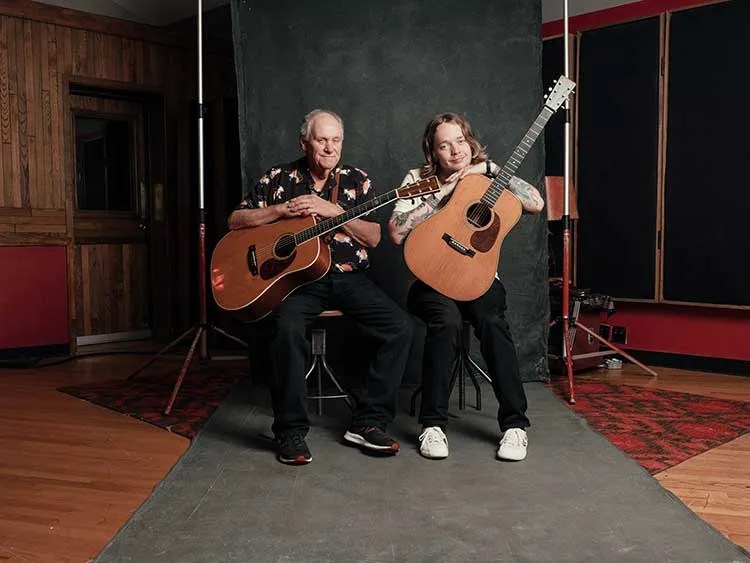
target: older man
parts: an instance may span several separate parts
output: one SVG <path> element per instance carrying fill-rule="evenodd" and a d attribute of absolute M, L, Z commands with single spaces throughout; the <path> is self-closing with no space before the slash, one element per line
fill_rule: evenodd
<path fill-rule="evenodd" d="M 298 465 L 309 463 L 313 459 L 305 440 L 309 428 L 304 377 L 310 345 L 306 338 L 306 327 L 325 309 L 338 309 L 361 323 L 378 345 L 368 371 L 365 394 L 356 406 L 351 423 L 344 436 L 346 441 L 368 450 L 392 454 L 398 452 L 399 444 L 385 432 L 395 413 L 395 395 L 404 371 L 411 342 L 413 327 L 411 319 L 364 274 L 369 264 L 367 249 L 377 246 L 381 237 L 380 224 L 364 219 L 355 219 L 342 226 L 331 239 L 332 265 L 327 275 L 320 280 L 300 288 L 282 302 L 272 316 L 274 327 L 270 350 L 274 367 L 271 388 L 274 416 L 273 430 L 278 446 L 278 460 L 284 463 Z M 263 175 L 229 218 L 230 229 L 258 226 L 287 218 L 314 215 L 323 218 L 333 217 L 374 197 L 375 192 L 366 173 L 361 169 L 339 164 L 344 136 L 342 119 L 331 110 L 314 110 L 305 116 L 300 131 L 300 146 L 305 156 L 291 163 L 274 166 Z"/>

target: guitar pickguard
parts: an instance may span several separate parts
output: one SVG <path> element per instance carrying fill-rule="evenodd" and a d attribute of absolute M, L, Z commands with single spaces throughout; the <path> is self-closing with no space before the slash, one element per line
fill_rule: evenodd
<path fill-rule="evenodd" d="M 497 239 L 500 229 L 500 217 L 495 213 L 493 213 L 493 222 L 488 228 L 475 232 L 471 237 L 471 245 L 479 252 L 485 253 L 491 250 Z"/>

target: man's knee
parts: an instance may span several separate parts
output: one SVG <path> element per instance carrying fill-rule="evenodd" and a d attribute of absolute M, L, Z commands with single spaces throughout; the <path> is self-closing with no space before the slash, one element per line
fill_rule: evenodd
<path fill-rule="evenodd" d="M 495 334 L 499 333 L 504 334 L 510 331 L 509 325 L 505 317 L 495 314 L 490 314 L 478 318 L 477 327 L 482 334 L 495 333 Z"/>
<path fill-rule="evenodd" d="M 463 322 L 463 320 L 459 312 L 446 309 L 426 320 L 426 323 L 428 332 L 437 331 L 445 332 L 445 331 L 457 334 L 461 331 Z"/>

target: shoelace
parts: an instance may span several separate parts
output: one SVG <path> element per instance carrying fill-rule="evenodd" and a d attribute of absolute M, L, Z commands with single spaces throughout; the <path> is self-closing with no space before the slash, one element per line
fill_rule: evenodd
<path fill-rule="evenodd" d="M 502 441 L 503 443 L 507 443 L 514 446 L 527 446 L 527 438 L 521 430 L 515 429 L 509 429 L 504 435 Z"/>
<path fill-rule="evenodd" d="M 423 431 L 419 438 L 420 442 L 426 440 L 428 444 L 434 444 L 440 442 L 446 442 L 447 438 L 441 429 L 439 427 L 435 428 L 429 428 Z"/>
<path fill-rule="evenodd" d="M 304 437 L 299 434 L 290 434 L 283 439 L 283 443 L 291 444 L 296 448 L 301 447 L 304 443 Z"/>

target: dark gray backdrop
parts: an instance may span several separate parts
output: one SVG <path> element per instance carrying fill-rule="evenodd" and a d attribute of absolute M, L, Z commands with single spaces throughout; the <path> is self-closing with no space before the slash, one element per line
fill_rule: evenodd
<path fill-rule="evenodd" d="M 238 91 L 243 185 L 251 184 L 265 168 L 299 157 L 298 132 L 302 115 L 317 107 L 336 110 L 346 121 L 343 161 L 367 170 L 379 192 L 398 186 L 407 169 L 421 164 L 421 137 L 425 124 L 436 112 L 455 111 L 467 116 L 494 159 L 502 165 L 541 108 L 541 0 L 467 0 L 459 3 L 443 0 L 407 0 L 298 2 L 291 0 L 231 0 Z M 509 316 L 525 381 L 547 378 L 547 321 L 549 313 L 547 275 L 547 224 L 544 214 L 524 217 L 503 245 L 500 271 L 509 295 Z M 373 253 L 371 274 L 397 302 L 404 306 L 410 279 L 400 250 L 389 243 L 384 233 L 383 244 Z M 543 189 L 543 144 L 540 140 L 523 165 L 519 175 Z M 416 343 L 410 370 L 418 369 L 421 343 Z M 392 210 L 390 206 L 379 215 L 384 222 Z"/>

